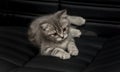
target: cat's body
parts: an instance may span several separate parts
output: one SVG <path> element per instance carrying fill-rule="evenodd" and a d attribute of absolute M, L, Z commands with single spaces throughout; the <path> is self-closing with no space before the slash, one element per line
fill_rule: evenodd
<path fill-rule="evenodd" d="M 78 55 L 79 52 L 75 44 L 75 42 L 73 38 L 75 37 L 79 37 L 81 34 L 80 30 L 73 28 L 70 24 L 72 23 L 77 25 L 81 25 L 85 23 L 85 20 L 81 17 L 71 16 L 67 15 L 66 10 L 61 10 L 63 11 L 59 11 L 54 14 L 48 15 L 38 18 L 32 22 L 31 26 L 30 24 L 30 29 L 28 31 L 29 39 L 32 43 L 40 48 L 40 52 L 42 55 L 53 56 L 58 57 L 62 59 L 68 59 L 72 56 L 71 55 L 75 56 Z"/>

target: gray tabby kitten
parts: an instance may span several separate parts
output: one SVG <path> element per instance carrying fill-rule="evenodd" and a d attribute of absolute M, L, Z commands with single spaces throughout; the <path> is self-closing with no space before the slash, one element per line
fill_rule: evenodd
<path fill-rule="evenodd" d="M 85 19 L 81 18 L 83 17 L 71 16 L 67 15 L 67 11 L 66 10 L 62 10 L 60 11 L 59 11 L 53 14 L 44 16 L 42 17 L 37 18 L 37 19 L 32 22 L 28 31 L 29 39 L 33 44 L 39 47 L 41 52 L 40 51 L 41 55 L 42 55 L 58 57 L 61 59 L 70 59 L 71 55 L 75 56 L 78 55 L 79 51 L 76 46 L 73 37 L 79 37 L 81 34 L 80 30 L 74 28 L 70 25 L 71 23 L 76 25 L 80 25 L 79 26 L 84 24 L 85 23 Z"/>

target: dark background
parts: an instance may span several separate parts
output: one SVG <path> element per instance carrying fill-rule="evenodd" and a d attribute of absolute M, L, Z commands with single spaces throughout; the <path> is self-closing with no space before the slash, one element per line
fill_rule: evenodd
<path fill-rule="evenodd" d="M 94 31 L 98 36 L 105 37 L 112 37 L 120 34 L 120 1 L 118 0 L 12 0 L 4 1 L 6 0 L 1 0 L 0 3 L 0 25 L 3 26 L 23 26 L 28 27 L 31 21 L 35 18 L 42 15 L 47 14 L 53 13 L 57 11 L 57 10 L 66 9 L 68 10 L 68 14 L 73 15 L 81 16 L 85 18 L 87 22 L 86 21 L 86 26 L 84 26 L 84 29 L 90 31 Z"/>
<path fill-rule="evenodd" d="M 120 72 L 120 0 L 0 0 L 0 72 Z M 78 48 L 80 52 L 78 56 L 74 57 L 70 57 L 72 58 L 68 60 L 62 60 L 60 59 L 55 57 L 45 56 L 38 55 L 39 51 L 38 48 L 33 46 L 28 39 L 27 31 L 30 24 L 34 19 L 38 17 L 46 14 L 50 14 L 63 9 L 67 9 L 68 13 L 68 14 L 73 15 L 81 16 L 85 18 L 87 23 L 83 26 L 77 27 L 78 28 L 82 31 L 82 36 L 79 38 L 75 38 L 75 41 Z"/>

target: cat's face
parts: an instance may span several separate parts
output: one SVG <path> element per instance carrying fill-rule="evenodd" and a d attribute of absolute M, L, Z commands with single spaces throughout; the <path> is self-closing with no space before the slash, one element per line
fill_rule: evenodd
<path fill-rule="evenodd" d="M 61 10 L 63 11 L 59 11 L 54 14 L 53 13 L 53 17 L 52 15 L 48 20 L 44 21 L 41 25 L 42 33 L 43 33 L 46 38 L 47 36 L 47 39 L 57 42 L 62 41 L 68 37 L 69 31 L 69 27 L 70 23 L 67 17 L 67 13 L 66 10 Z"/>

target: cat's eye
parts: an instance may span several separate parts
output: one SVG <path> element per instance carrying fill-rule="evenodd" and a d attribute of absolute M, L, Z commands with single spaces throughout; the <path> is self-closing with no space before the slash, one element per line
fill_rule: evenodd
<path fill-rule="evenodd" d="M 54 36 L 58 34 L 56 33 L 53 34 Z"/>
<path fill-rule="evenodd" d="M 65 31 L 67 29 L 65 28 L 62 30 Z"/>
<path fill-rule="evenodd" d="M 62 17 L 65 19 L 67 19 L 67 16 L 64 16 L 66 17 Z"/>
<path fill-rule="evenodd" d="M 66 31 L 66 28 L 64 28 L 63 31 Z"/>

